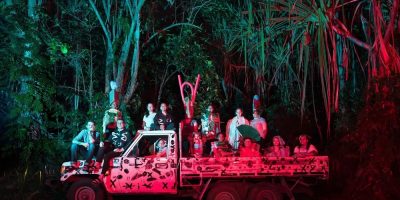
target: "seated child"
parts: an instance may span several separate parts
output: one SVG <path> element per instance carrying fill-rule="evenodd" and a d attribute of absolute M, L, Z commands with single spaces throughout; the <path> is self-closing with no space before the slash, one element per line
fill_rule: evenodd
<path fill-rule="evenodd" d="M 212 145 L 211 155 L 215 157 L 222 157 L 231 156 L 233 155 L 232 148 L 228 141 L 225 140 L 225 135 L 224 133 L 220 133 L 217 135 L 218 141 L 214 142 L 212 142 L 211 147 Z"/>
<path fill-rule="evenodd" d="M 266 153 L 266 156 L 271 157 L 285 157 L 289 156 L 290 152 L 289 146 L 285 146 L 285 141 L 281 138 L 283 137 L 278 136 L 274 136 L 272 140 L 272 144 L 273 143 L 271 147 L 269 147 Z"/>
<path fill-rule="evenodd" d="M 305 134 L 303 134 L 299 136 L 299 143 L 300 145 L 295 147 L 294 150 L 294 156 L 301 157 L 310 156 L 314 156 L 318 154 L 318 151 L 315 146 L 309 143 L 309 140 L 311 137 Z"/>

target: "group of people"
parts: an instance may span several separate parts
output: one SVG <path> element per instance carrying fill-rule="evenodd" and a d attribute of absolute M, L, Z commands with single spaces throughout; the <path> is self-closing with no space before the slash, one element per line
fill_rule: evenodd
<path fill-rule="evenodd" d="M 116 126 L 114 129 L 108 128 L 104 135 L 104 140 L 101 140 L 102 135 L 96 130 L 96 126 L 93 121 L 89 121 L 86 126 L 86 129 L 82 130 L 78 135 L 73 138 L 71 148 L 71 155 L 72 165 L 77 168 L 78 168 L 81 163 L 77 162 L 79 152 L 85 153 L 85 166 L 82 168 L 87 171 L 90 166 L 94 166 L 96 170 L 101 168 L 101 164 L 104 158 L 104 162 L 102 170 L 102 174 L 105 174 L 109 167 L 109 162 L 112 158 L 117 156 L 127 148 L 130 143 L 132 139 L 132 134 L 126 128 L 125 121 L 121 118 L 116 117 Z M 96 153 L 96 159 L 94 165 L 93 164 L 92 159 Z"/>
<path fill-rule="evenodd" d="M 221 122 L 220 118 L 213 105 L 209 105 L 206 111 L 202 114 L 201 121 L 201 132 L 194 132 L 193 135 L 192 148 L 191 152 L 194 157 L 208 156 L 212 156 L 216 157 L 234 155 L 238 155 L 244 157 L 264 156 L 279 157 L 286 157 L 291 155 L 289 145 L 288 147 L 282 137 L 278 135 L 273 137 L 272 140 L 271 145 L 267 145 L 267 139 L 268 128 L 266 120 L 260 116 L 261 112 L 257 109 L 253 109 L 253 119 L 251 120 L 246 119 L 243 115 L 243 111 L 240 107 L 235 110 L 235 116 L 227 122 L 225 134 L 222 132 L 220 126 Z M 318 151 L 314 145 L 310 144 L 310 136 L 303 134 L 298 137 L 299 145 L 294 148 L 293 155 L 299 157 L 318 155 Z M 259 138 L 259 142 L 255 142 L 254 138 L 244 136 L 237 128 L 242 125 L 248 125 L 257 130 Z"/>
<path fill-rule="evenodd" d="M 72 166 L 79 168 L 80 163 L 77 162 L 79 153 L 84 154 L 85 160 L 86 161 L 83 170 L 89 170 L 90 166 L 96 169 L 101 169 L 101 164 L 104 160 L 102 171 L 102 175 L 109 169 L 109 162 L 112 158 L 121 154 L 128 146 L 133 138 L 133 134 L 128 130 L 126 129 L 126 125 L 119 111 L 116 111 L 111 123 L 107 124 L 103 124 L 104 128 L 103 133 L 97 132 L 95 122 L 91 121 L 88 121 L 85 129 L 81 131 L 73 138 L 71 148 L 71 158 Z M 156 113 L 153 104 L 149 103 L 147 106 L 147 111 L 143 118 L 143 130 L 173 130 L 175 129 L 172 117 L 168 111 L 168 107 L 166 103 L 162 103 L 160 106 L 160 111 Z M 162 139 L 158 141 L 157 150 L 157 154 L 154 156 L 161 157 L 166 156 L 166 141 Z M 111 118 L 108 111 L 106 111 L 104 121 L 106 121 Z M 96 158 L 94 163 L 91 159 Z"/>
<path fill-rule="evenodd" d="M 272 144 L 267 147 L 266 141 L 268 129 L 266 120 L 260 116 L 260 111 L 256 109 L 253 112 L 253 120 L 249 121 L 243 115 L 243 110 L 237 107 L 234 117 L 227 122 L 225 134 L 222 132 L 220 116 L 213 105 L 209 105 L 206 110 L 201 116 L 201 124 L 197 125 L 197 121 L 193 120 L 192 126 L 194 126 L 193 132 L 190 137 L 182 138 L 182 141 L 187 141 L 190 147 L 186 149 L 190 154 L 196 157 L 209 156 L 221 157 L 222 156 L 239 155 L 244 157 L 265 156 L 283 157 L 290 156 L 290 148 L 286 145 L 284 140 L 279 136 L 272 137 Z M 78 167 L 80 162 L 77 162 L 78 152 L 82 151 L 86 153 L 84 170 L 94 165 L 96 169 L 100 169 L 101 164 L 104 160 L 102 171 L 102 175 L 109 169 L 109 160 L 119 155 L 127 148 L 133 138 L 133 134 L 127 130 L 124 121 L 120 115 L 116 115 L 114 119 L 114 123 L 109 124 L 102 134 L 96 131 L 96 124 L 92 121 L 88 122 L 86 128 L 73 138 L 71 148 L 71 159 L 74 166 Z M 160 112 L 155 112 L 155 106 L 150 102 L 147 106 L 147 110 L 143 118 L 143 122 L 142 126 L 143 130 L 176 130 L 172 116 L 168 111 L 168 105 L 165 103 L 160 103 Z M 316 155 L 318 152 L 314 145 L 309 143 L 310 139 L 308 135 L 303 134 L 299 136 L 299 145 L 294 148 L 293 155 L 298 156 L 303 156 Z M 260 138 L 260 142 L 255 142 L 251 137 L 243 137 L 237 127 L 244 124 L 251 126 L 256 129 Z M 159 140 L 157 148 L 159 149 L 157 157 L 166 156 L 166 140 Z M 93 165 L 92 159 L 96 153 L 96 159 Z"/>

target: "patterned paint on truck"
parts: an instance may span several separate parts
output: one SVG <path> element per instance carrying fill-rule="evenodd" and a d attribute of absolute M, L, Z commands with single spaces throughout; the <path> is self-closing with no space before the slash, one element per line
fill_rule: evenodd
<path fill-rule="evenodd" d="M 278 158 L 276 157 L 233 157 L 211 158 L 183 158 L 180 160 L 181 164 L 181 174 L 182 178 L 186 178 L 200 176 L 204 178 L 209 177 L 217 178 L 222 177 L 226 178 L 229 177 L 235 178 L 240 177 L 252 177 L 275 176 L 288 176 L 292 177 L 299 176 L 317 176 L 323 179 L 328 178 L 329 169 L 328 156 L 312 156 L 303 158 L 287 157 Z"/>

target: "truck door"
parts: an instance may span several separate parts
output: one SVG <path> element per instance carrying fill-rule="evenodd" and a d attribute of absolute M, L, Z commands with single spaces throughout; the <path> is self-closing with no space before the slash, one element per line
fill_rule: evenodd
<path fill-rule="evenodd" d="M 134 145 L 131 152 L 127 154 L 127 156 L 114 159 L 113 167 L 111 168 L 110 175 L 104 180 L 107 190 L 111 193 L 136 194 L 177 194 L 177 154 L 175 148 L 176 141 L 175 134 L 148 133 L 141 133 L 138 139 L 139 141 Z"/>

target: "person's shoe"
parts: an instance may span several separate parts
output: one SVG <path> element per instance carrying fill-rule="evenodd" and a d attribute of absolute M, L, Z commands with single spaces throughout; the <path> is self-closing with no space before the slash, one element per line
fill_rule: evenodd
<path fill-rule="evenodd" d="M 80 162 L 78 161 L 74 161 L 76 162 L 71 162 L 71 165 L 72 167 L 77 169 L 80 168 Z"/>
<path fill-rule="evenodd" d="M 100 169 L 101 167 L 101 162 L 96 162 L 94 165 L 95 169 Z"/>
<path fill-rule="evenodd" d="M 90 166 L 88 165 L 84 165 L 83 169 L 81 170 L 86 171 L 88 172 L 90 170 Z"/>

